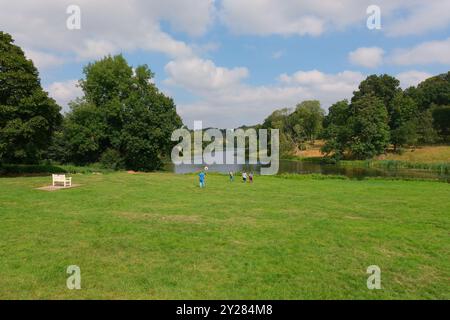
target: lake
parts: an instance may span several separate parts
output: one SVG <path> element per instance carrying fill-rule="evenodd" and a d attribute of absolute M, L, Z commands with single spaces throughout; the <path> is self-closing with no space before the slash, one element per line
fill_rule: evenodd
<path fill-rule="evenodd" d="M 361 179 L 367 177 L 398 177 L 407 178 L 430 179 L 439 179 L 446 180 L 450 179 L 450 174 L 441 173 L 431 170 L 420 169 L 392 168 L 354 167 L 350 166 L 344 166 L 333 164 L 323 164 L 315 162 L 288 160 L 280 160 L 279 170 L 279 174 L 285 173 L 302 174 L 313 174 L 336 175 L 341 175 L 356 179 Z M 228 173 L 229 171 L 238 172 L 246 171 L 258 174 L 260 170 L 261 165 L 248 165 L 228 164 L 220 165 L 214 164 L 208 166 L 210 172 Z M 178 174 L 182 174 L 196 172 L 204 168 L 205 165 L 199 165 L 195 164 L 187 165 L 174 165 L 169 163 L 165 165 L 165 169 Z"/>

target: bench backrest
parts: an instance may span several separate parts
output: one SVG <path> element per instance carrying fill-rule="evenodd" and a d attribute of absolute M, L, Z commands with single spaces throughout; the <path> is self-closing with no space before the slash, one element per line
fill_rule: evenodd
<path fill-rule="evenodd" d="M 66 177 L 65 175 L 52 174 L 52 177 L 54 181 L 65 181 Z"/>

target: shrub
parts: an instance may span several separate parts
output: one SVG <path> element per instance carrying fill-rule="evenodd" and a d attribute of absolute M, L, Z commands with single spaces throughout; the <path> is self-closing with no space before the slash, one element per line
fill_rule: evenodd
<path fill-rule="evenodd" d="M 117 170 L 124 169 L 125 166 L 123 157 L 119 154 L 121 153 L 116 150 L 112 149 L 108 149 L 101 155 L 100 159 L 100 163 L 103 168 L 111 169 L 113 170 Z"/>
<path fill-rule="evenodd" d="M 82 167 L 70 165 L 51 165 L 47 164 L 33 165 L 2 164 L 4 165 L 0 165 L 0 176 L 6 176 L 39 175 L 47 175 L 60 173 L 73 174 L 77 174 L 79 173 L 84 174 L 95 173 L 99 172 L 106 173 L 111 170 L 101 168 L 100 164 L 94 164 L 90 166 L 86 167 Z"/>

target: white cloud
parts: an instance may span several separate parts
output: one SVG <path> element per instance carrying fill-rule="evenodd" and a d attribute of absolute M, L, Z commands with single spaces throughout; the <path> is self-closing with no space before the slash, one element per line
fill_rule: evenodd
<path fill-rule="evenodd" d="M 69 16 L 66 12 L 67 6 L 73 4 L 73 0 L 42 0 L 38 1 L 24 0 L 11 1 L 7 0 L 0 0 L 0 29 L 12 34 L 18 44 L 31 50 L 50 52 L 54 55 L 72 56 L 72 58 L 80 60 L 98 58 L 109 53 L 113 54 L 119 52 L 138 50 L 144 50 L 161 52 L 173 57 L 192 55 L 192 49 L 185 42 L 176 40 L 167 33 L 161 30 L 161 22 L 167 22 L 170 28 L 194 36 L 203 35 L 214 20 L 214 0 L 200 0 L 193 2 L 181 0 L 152 1 L 138 0 L 133 1 L 103 0 L 92 1 L 86 0 L 79 0 L 75 3 L 81 8 L 81 30 L 67 30 L 66 25 L 66 20 Z"/>
<path fill-rule="evenodd" d="M 369 68 L 375 68 L 380 66 L 383 62 L 384 50 L 378 47 L 361 47 L 349 53 L 349 61 L 353 64 L 364 67 Z"/>
<path fill-rule="evenodd" d="M 118 47 L 109 41 L 101 40 L 94 40 L 88 39 L 83 42 L 84 45 L 80 49 L 76 49 L 78 60 L 84 60 L 93 59 L 105 56 L 109 54 L 114 54 L 118 51 Z"/>
<path fill-rule="evenodd" d="M 325 79 L 325 74 L 317 70 L 312 70 L 310 71 L 299 71 L 290 76 L 286 74 L 283 74 L 279 76 L 279 80 L 284 83 L 290 84 L 295 83 L 303 85 L 324 83 Z"/>
<path fill-rule="evenodd" d="M 135 50 L 143 50 L 161 52 L 174 58 L 195 56 L 201 44 L 191 46 L 186 42 L 178 40 L 160 28 L 163 21 L 170 29 L 193 36 L 204 35 L 214 22 L 217 15 L 233 32 L 241 34 L 270 35 L 304 35 L 317 36 L 329 30 L 342 30 L 350 26 L 364 27 L 367 18 L 366 9 L 368 5 L 373 4 L 371 0 L 320 1 L 314 0 L 285 0 L 281 1 L 269 0 L 225 0 L 221 1 L 207 0 L 188 1 L 182 0 L 151 1 L 139 0 L 130 1 L 108 0 L 79 0 L 75 3 L 81 7 L 81 30 L 70 30 L 66 29 L 66 6 L 73 4 L 73 0 L 42 0 L 38 1 L 26 0 L 0 0 L 0 28 L 12 34 L 18 44 L 35 52 L 44 52 L 54 57 L 63 56 L 65 61 L 70 61 L 70 55 L 73 59 L 84 60 L 98 58 L 108 53 L 129 52 Z M 446 28 L 450 23 L 450 0 L 438 1 L 406 0 L 379 0 L 377 4 L 381 7 L 382 17 L 382 29 L 389 35 L 416 34 Z M 50 67 L 50 57 L 41 58 L 41 67 Z"/>
<path fill-rule="evenodd" d="M 172 61 L 165 66 L 165 70 L 169 77 L 165 82 L 166 84 L 177 85 L 188 89 L 192 92 L 203 94 L 213 91 L 220 91 L 228 89 L 239 83 L 243 79 L 248 76 L 248 70 L 245 68 L 235 68 L 231 69 L 220 67 L 216 67 L 214 63 L 210 60 L 205 60 L 198 58 L 191 58 Z"/>
<path fill-rule="evenodd" d="M 421 82 L 430 77 L 432 77 L 432 75 L 426 72 L 411 70 L 412 71 L 408 71 L 400 73 L 395 76 L 400 82 L 401 88 L 405 89 L 412 86 L 416 86 Z"/>
<path fill-rule="evenodd" d="M 138 7 L 143 10 L 142 15 L 149 15 L 150 12 L 154 13 L 155 19 L 164 20 L 168 21 L 176 31 L 185 32 L 193 36 L 199 36 L 207 32 L 208 27 L 212 24 L 216 13 L 215 12 L 214 0 L 198 0 L 194 1 L 176 0 L 152 1 L 138 0 Z"/>
<path fill-rule="evenodd" d="M 221 20 L 234 32 L 240 34 L 267 35 L 303 35 L 317 36 L 327 31 L 336 30 L 342 30 L 350 26 L 364 26 L 368 17 L 366 10 L 368 6 L 374 4 L 372 0 L 353 0 L 331 1 L 303 0 L 285 0 L 281 1 L 269 0 L 223 0 L 219 13 Z M 378 0 L 375 4 L 381 8 L 382 22 L 382 31 L 392 36 L 413 35 L 446 28 L 450 23 L 450 0 L 434 0 L 430 1 L 416 0 Z"/>
<path fill-rule="evenodd" d="M 350 96 L 364 78 L 363 74 L 359 72 L 345 71 L 335 74 L 327 74 L 314 69 L 310 71 L 298 71 L 290 76 L 285 74 L 280 75 L 279 79 L 281 82 L 290 86 L 300 86 L 314 92 L 319 96 L 324 97 L 329 94 L 333 96 L 337 100 Z M 327 104 L 335 102 L 335 101 L 323 99 Z"/>
<path fill-rule="evenodd" d="M 78 97 L 82 97 L 82 91 L 78 84 L 78 80 L 69 80 L 61 82 L 55 82 L 51 84 L 47 87 L 47 92 L 48 90 L 50 96 L 55 99 L 58 104 L 63 107 L 63 111 L 69 111 L 68 103 Z"/>
<path fill-rule="evenodd" d="M 236 87 L 228 93 L 222 93 L 203 96 L 198 100 L 192 103 L 186 103 L 178 104 L 177 110 L 182 117 L 185 124 L 192 128 L 193 120 L 202 120 L 205 126 L 228 128 L 236 127 L 245 124 L 254 124 L 259 123 L 277 107 L 294 106 L 296 102 L 301 101 L 302 97 L 312 99 L 312 95 L 299 87 L 286 87 L 264 86 L 254 87 L 242 85 Z"/>
<path fill-rule="evenodd" d="M 398 49 L 393 52 L 389 59 L 390 62 L 397 65 L 421 65 L 438 63 L 439 64 L 450 65 L 450 38 L 446 39 L 441 41 L 432 41 L 424 42 L 414 47 L 406 49 Z"/>
<path fill-rule="evenodd" d="M 436 0 L 434 1 L 410 1 L 409 9 L 407 15 L 397 16 L 387 24 L 387 34 L 391 36 L 398 36 L 415 35 L 446 28 L 450 25 L 450 0 Z"/>
<path fill-rule="evenodd" d="M 64 59 L 55 55 L 48 53 L 45 52 L 28 49 L 24 49 L 27 59 L 31 59 L 36 67 L 40 70 L 59 66 L 63 64 L 64 63 Z"/>
<path fill-rule="evenodd" d="M 326 74 L 317 70 L 307 71 L 299 71 L 291 75 L 283 74 L 278 77 L 279 83 L 274 85 L 254 86 L 242 83 L 248 74 L 247 68 L 236 68 L 230 69 L 217 66 L 210 60 L 193 59 L 171 61 L 166 67 L 166 71 L 169 76 L 165 84 L 182 87 L 197 96 L 198 100 L 192 103 L 178 104 L 178 111 L 187 125 L 192 126 L 194 120 L 203 120 L 206 126 L 235 127 L 244 124 L 254 124 L 260 122 L 276 108 L 287 107 L 293 107 L 298 102 L 308 99 L 319 99 L 325 108 L 338 100 L 351 97 L 352 93 L 357 87 L 364 76 L 358 72 L 346 71 L 335 74 Z"/>
<path fill-rule="evenodd" d="M 224 0 L 219 14 L 222 20 L 227 26 L 231 30 L 236 33 L 241 34 L 270 35 L 270 34 L 293 35 L 306 35 L 317 36 L 324 32 L 324 20 L 310 12 L 305 4 L 305 1 L 297 1 L 298 5 L 295 5 L 295 1 L 269 1 L 265 0 L 261 1 L 255 0 L 242 1 L 236 0 Z"/>

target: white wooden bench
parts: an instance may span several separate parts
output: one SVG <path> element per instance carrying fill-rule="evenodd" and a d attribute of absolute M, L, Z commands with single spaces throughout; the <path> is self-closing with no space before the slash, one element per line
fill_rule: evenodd
<path fill-rule="evenodd" d="M 55 186 L 57 185 L 55 184 L 60 184 L 62 183 L 64 187 L 70 187 L 72 184 L 72 178 L 70 177 L 66 177 L 66 175 L 62 174 L 52 174 L 52 185 Z"/>

